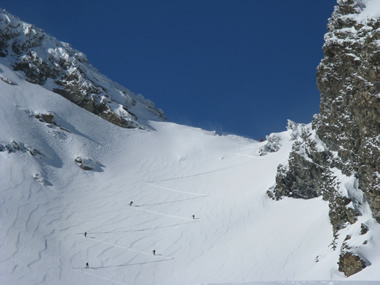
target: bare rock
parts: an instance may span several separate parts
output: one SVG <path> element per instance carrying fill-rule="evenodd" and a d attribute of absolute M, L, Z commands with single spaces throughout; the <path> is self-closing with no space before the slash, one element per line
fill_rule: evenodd
<path fill-rule="evenodd" d="M 348 277 L 361 271 L 367 266 L 365 261 L 359 256 L 348 251 L 341 253 L 339 259 L 338 266 L 339 264 L 339 271 L 342 272 Z"/>

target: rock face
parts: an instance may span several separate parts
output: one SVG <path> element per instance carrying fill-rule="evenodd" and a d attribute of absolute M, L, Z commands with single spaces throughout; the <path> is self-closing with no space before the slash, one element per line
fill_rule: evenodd
<path fill-rule="evenodd" d="M 339 270 L 345 274 L 348 277 L 354 274 L 359 272 L 366 267 L 365 263 L 360 257 L 349 252 L 345 252 L 340 255 L 339 264 Z"/>
<path fill-rule="evenodd" d="M 368 204 L 374 219 L 380 224 L 380 19 L 366 17 L 364 1 L 339 0 L 329 21 L 323 49 L 325 57 L 317 68 L 317 84 L 321 93 L 320 114 L 315 116 L 310 126 L 303 126 L 300 135 L 296 137 L 287 165 L 279 165 L 275 185 L 267 192 L 270 197 L 278 200 L 284 196 L 307 199 L 321 196 L 329 202 L 330 218 L 334 234 L 333 249 L 336 250 L 340 230 L 356 223 L 362 213 L 363 205 Z M 366 262 L 349 247 L 341 247 L 339 270 L 347 276 L 354 274 L 365 268 Z M 350 185 L 345 181 L 352 181 Z"/>
<path fill-rule="evenodd" d="M 294 198 L 309 199 L 321 196 L 324 200 L 329 201 L 329 206 L 330 210 L 329 214 L 333 229 L 334 235 L 348 223 L 351 224 L 355 223 L 360 212 L 357 205 L 358 201 L 353 201 L 346 189 L 343 189 L 338 177 L 339 175 L 339 170 L 335 168 L 334 155 L 318 137 L 312 127 L 312 125 L 302 125 L 289 121 L 288 129 L 293 130 L 293 139 L 294 141 L 287 165 L 279 165 L 276 177 L 276 183 L 274 187 L 268 191 L 268 196 L 274 199 L 278 200 L 285 196 Z"/>
<path fill-rule="evenodd" d="M 55 93 L 59 94 L 83 108 L 116 125 L 128 128 L 146 128 L 146 120 L 166 120 L 162 111 L 156 108 L 152 102 L 132 92 L 107 78 L 90 65 L 86 57 L 83 53 L 72 48 L 69 44 L 61 42 L 43 32 L 44 31 L 22 21 L 4 10 L 0 12 L 0 61 L 15 70 L 22 73 L 29 82 L 41 85 Z"/>
<path fill-rule="evenodd" d="M 321 98 L 320 115 L 316 117 L 313 123 L 318 135 L 326 144 L 329 149 L 337 153 L 336 165 L 347 175 L 355 174 L 359 179 L 359 188 L 365 192 L 374 217 L 380 222 L 380 72 L 380 19 L 361 20 L 358 16 L 364 7 L 361 2 L 351 1 L 340 1 L 329 21 L 328 32 L 325 37 L 326 42 L 323 48 L 325 56 L 318 68 L 317 75 L 318 88 L 321 92 Z"/>

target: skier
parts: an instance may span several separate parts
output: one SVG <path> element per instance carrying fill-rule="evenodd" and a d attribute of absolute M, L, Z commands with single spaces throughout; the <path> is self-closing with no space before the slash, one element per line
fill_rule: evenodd
<path fill-rule="evenodd" d="M 87 232 L 84 232 L 84 237 L 88 236 L 87 235 Z"/>
<path fill-rule="evenodd" d="M 132 206 L 133 205 L 133 201 L 131 201 L 129 205 Z"/>
<path fill-rule="evenodd" d="M 89 267 L 89 263 L 87 261 L 86 266 L 87 270 Z"/>
<path fill-rule="evenodd" d="M 195 215 L 192 215 L 193 221 L 195 219 Z"/>
<path fill-rule="evenodd" d="M 154 256 L 156 254 L 156 250 L 154 250 L 152 252 Z"/>

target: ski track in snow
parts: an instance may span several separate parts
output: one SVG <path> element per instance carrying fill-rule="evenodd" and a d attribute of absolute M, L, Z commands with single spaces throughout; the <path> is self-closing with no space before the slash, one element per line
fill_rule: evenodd
<path fill-rule="evenodd" d="M 154 214 L 162 216 L 169 217 L 177 219 L 193 221 L 195 222 L 199 220 L 198 218 L 198 220 L 194 220 L 191 218 L 184 217 L 180 216 L 172 215 L 158 212 L 146 209 L 145 209 L 138 207 L 134 207 L 135 209 L 147 212 L 148 213 Z"/>
<path fill-rule="evenodd" d="M 206 194 L 202 194 L 189 192 L 183 191 L 178 190 L 166 187 L 161 186 L 147 182 L 147 183 L 144 184 L 161 189 L 168 191 L 180 193 L 191 195 L 205 197 L 208 195 Z M 172 178 L 174 179 L 166 180 L 161 180 L 163 181 L 167 181 L 179 179 L 181 178 Z M 160 181 L 156 181 L 154 182 L 158 182 Z"/>
<path fill-rule="evenodd" d="M 193 174 L 189 175 L 182 176 L 164 179 L 162 179 L 147 181 L 147 183 L 153 183 L 162 182 L 173 181 L 178 180 L 187 179 L 199 176 L 203 176 L 219 172 L 228 170 L 232 168 L 240 167 L 240 166 L 253 163 L 253 161 L 249 161 L 247 162 L 233 165 L 227 166 L 229 167 L 220 168 L 203 172 Z M 255 158 L 257 158 L 256 157 L 249 155 L 245 155 L 246 157 Z M 237 155 L 241 155 L 243 154 L 239 154 Z"/>
<path fill-rule="evenodd" d="M 199 218 L 195 219 L 188 217 L 179 216 L 155 211 L 148 209 L 145 207 L 161 205 L 171 203 L 176 203 L 183 202 L 199 198 L 203 198 L 208 196 L 208 194 L 197 193 L 175 189 L 159 185 L 153 183 L 183 179 L 187 179 L 192 177 L 205 175 L 214 173 L 230 168 L 236 167 L 241 165 L 233 165 L 233 166 L 221 169 L 201 173 L 189 176 L 185 176 L 168 179 L 157 181 L 153 181 L 145 182 L 144 184 L 150 187 L 153 187 L 161 190 L 166 191 L 177 193 L 184 195 L 197 196 L 195 197 L 186 198 L 170 201 L 168 201 L 170 198 L 170 194 L 166 200 L 167 202 L 155 203 L 147 203 L 140 205 L 134 205 L 129 209 L 139 210 L 148 213 L 161 216 L 178 219 L 189 221 L 189 223 L 199 222 L 201 221 Z M 108 245 L 147 256 L 151 256 L 153 254 L 123 246 L 109 242 L 100 240 L 92 237 L 87 237 L 91 241 L 96 242 Z M 178 245 L 183 236 L 183 232 L 181 232 L 179 237 L 175 240 L 173 242 L 174 245 Z M 173 258 L 166 257 L 162 256 L 166 259 L 162 260 L 150 261 L 147 263 L 155 262 L 159 262 L 167 260 L 172 260 Z M 144 229 L 145 230 L 152 230 L 162 228 L 157 226 L 156 228 Z M 179 252 L 181 247 L 180 245 L 179 248 L 173 252 L 173 254 Z M 223 212 L 224 216 L 229 219 L 229 216 Z M 112 279 L 107 279 L 111 281 L 114 282 L 116 281 Z M 223 224 L 221 224 L 220 228 L 223 229 Z M 133 266 L 133 263 L 128 264 Z M 205 235 L 205 236 L 207 240 L 207 235 Z M 146 264 L 147 262 L 141 263 Z"/>
<path fill-rule="evenodd" d="M 107 278 L 102 276 L 97 275 L 84 270 L 81 270 L 82 273 L 93 276 L 94 277 L 109 281 L 115 284 L 127 285 L 127 283 L 123 283 L 118 281 L 116 281 L 112 279 Z"/>
<path fill-rule="evenodd" d="M 236 284 L 248 280 L 293 279 L 306 276 L 311 278 L 343 278 L 336 268 L 336 253 L 330 252 L 328 246 L 331 242 L 331 226 L 328 221 L 328 210 L 325 203 L 317 199 L 306 201 L 284 199 L 275 203 L 267 198 L 266 192 L 274 183 L 277 166 L 287 160 L 292 143 L 285 139 L 280 150 L 262 157 L 258 155 L 259 143 L 227 136 L 215 136 L 209 132 L 170 123 L 151 123 L 157 131 L 122 130 L 83 110 L 57 95 L 35 85 L 23 82 L 14 75 L 17 86 L 8 86 L 0 81 L 0 121 L 12 127 L 0 128 L 1 144 L 13 140 L 30 145 L 43 152 L 41 159 L 22 152 L 0 152 L 1 181 L 0 188 L 0 275 L 6 284 L 137 284 L 180 285 L 209 284 Z M 71 132 L 62 137 L 54 135 L 54 128 L 48 128 L 23 110 L 34 112 L 52 112 Z M 102 164 L 102 171 L 83 171 L 73 162 L 76 156 L 93 159 Z M 49 179 L 51 186 L 42 185 L 33 179 L 34 173 L 41 173 Z M 320 262 L 316 264 L 313 259 L 321 253 L 335 261 L 333 265 Z M 85 262 L 90 263 L 90 269 L 84 269 Z M 315 270 L 309 275 L 305 275 L 308 270 Z M 89 232 L 85 239 L 83 231 Z"/>
<path fill-rule="evenodd" d="M 150 214 L 188 221 L 183 223 L 171 224 L 166 226 L 162 226 L 130 230 L 101 232 L 91 231 L 85 239 L 92 242 L 104 244 L 116 248 L 147 256 L 152 256 L 152 253 L 150 253 L 110 242 L 90 236 L 96 234 L 103 234 L 107 233 L 112 234 L 120 233 L 152 231 L 167 228 L 181 226 L 192 223 L 201 222 L 200 218 L 193 219 L 192 217 L 186 217 L 164 213 L 146 209 L 146 207 L 149 207 L 167 204 L 185 202 L 206 197 L 208 195 L 179 190 L 150 183 L 144 182 L 145 185 L 159 189 L 165 192 L 169 191 L 183 195 L 195 196 L 196 197 L 185 198 L 169 201 L 171 195 L 167 195 L 166 202 L 156 203 L 146 203 L 139 205 L 128 206 L 127 209 L 143 211 Z M 154 258 L 160 258 L 156 260 L 139 263 L 128 262 L 125 266 L 140 265 L 173 260 L 175 257 L 167 257 L 161 254 L 157 254 Z M 92 275 L 95 277 L 101 278 L 118 284 L 126 284 L 100 275 L 93 274 L 83 271 L 81 272 Z M 182 238 L 183 232 L 180 232 L 180 236 L 175 240 L 174 239 L 173 244 L 177 245 Z M 105 266 L 91 267 L 98 269 L 119 266 L 121 265 L 115 265 L 113 266 Z M 109 248 L 103 251 L 99 256 L 105 255 Z M 180 247 L 173 252 L 174 254 L 180 251 Z M 82 233 L 76 233 L 76 235 L 80 235 L 84 238 Z M 88 249 L 94 250 L 93 245 Z M 132 245 L 137 242 L 142 240 L 136 240 Z M 91 251 L 87 250 L 88 254 Z M 101 206 L 104 207 L 105 203 Z M 111 221 L 114 218 L 110 218 Z M 118 219 L 122 220 L 123 218 Z M 117 224 L 116 220 L 115 224 Z"/>
<path fill-rule="evenodd" d="M 152 256 L 152 253 L 148 253 L 143 251 L 137 250 L 132 248 L 119 245 L 104 241 L 91 237 L 85 238 L 88 239 L 88 240 L 105 244 L 110 245 L 114 247 L 115 247 L 127 250 L 133 252 L 148 256 Z M 162 257 L 166 260 L 171 260 L 174 258 L 167 257 L 160 255 L 160 257 Z M 163 261 L 161 260 L 156 260 L 159 261 Z"/>

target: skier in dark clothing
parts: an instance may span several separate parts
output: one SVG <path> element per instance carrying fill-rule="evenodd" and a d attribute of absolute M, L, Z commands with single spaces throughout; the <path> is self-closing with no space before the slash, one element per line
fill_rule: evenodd
<path fill-rule="evenodd" d="M 195 219 L 195 215 L 192 215 L 193 221 Z"/>
<path fill-rule="evenodd" d="M 89 263 L 87 261 L 86 266 L 86 268 L 89 268 Z"/>
<path fill-rule="evenodd" d="M 133 201 L 131 201 L 129 205 L 132 206 L 133 205 Z"/>
<path fill-rule="evenodd" d="M 154 250 L 152 252 L 154 256 L 156 254 L 156 250 Z"/>
<path fill-rule="evenodd" d="M 87 232 L 84 232 L 84 237 L 88 236 L 87 235 Z"/>

